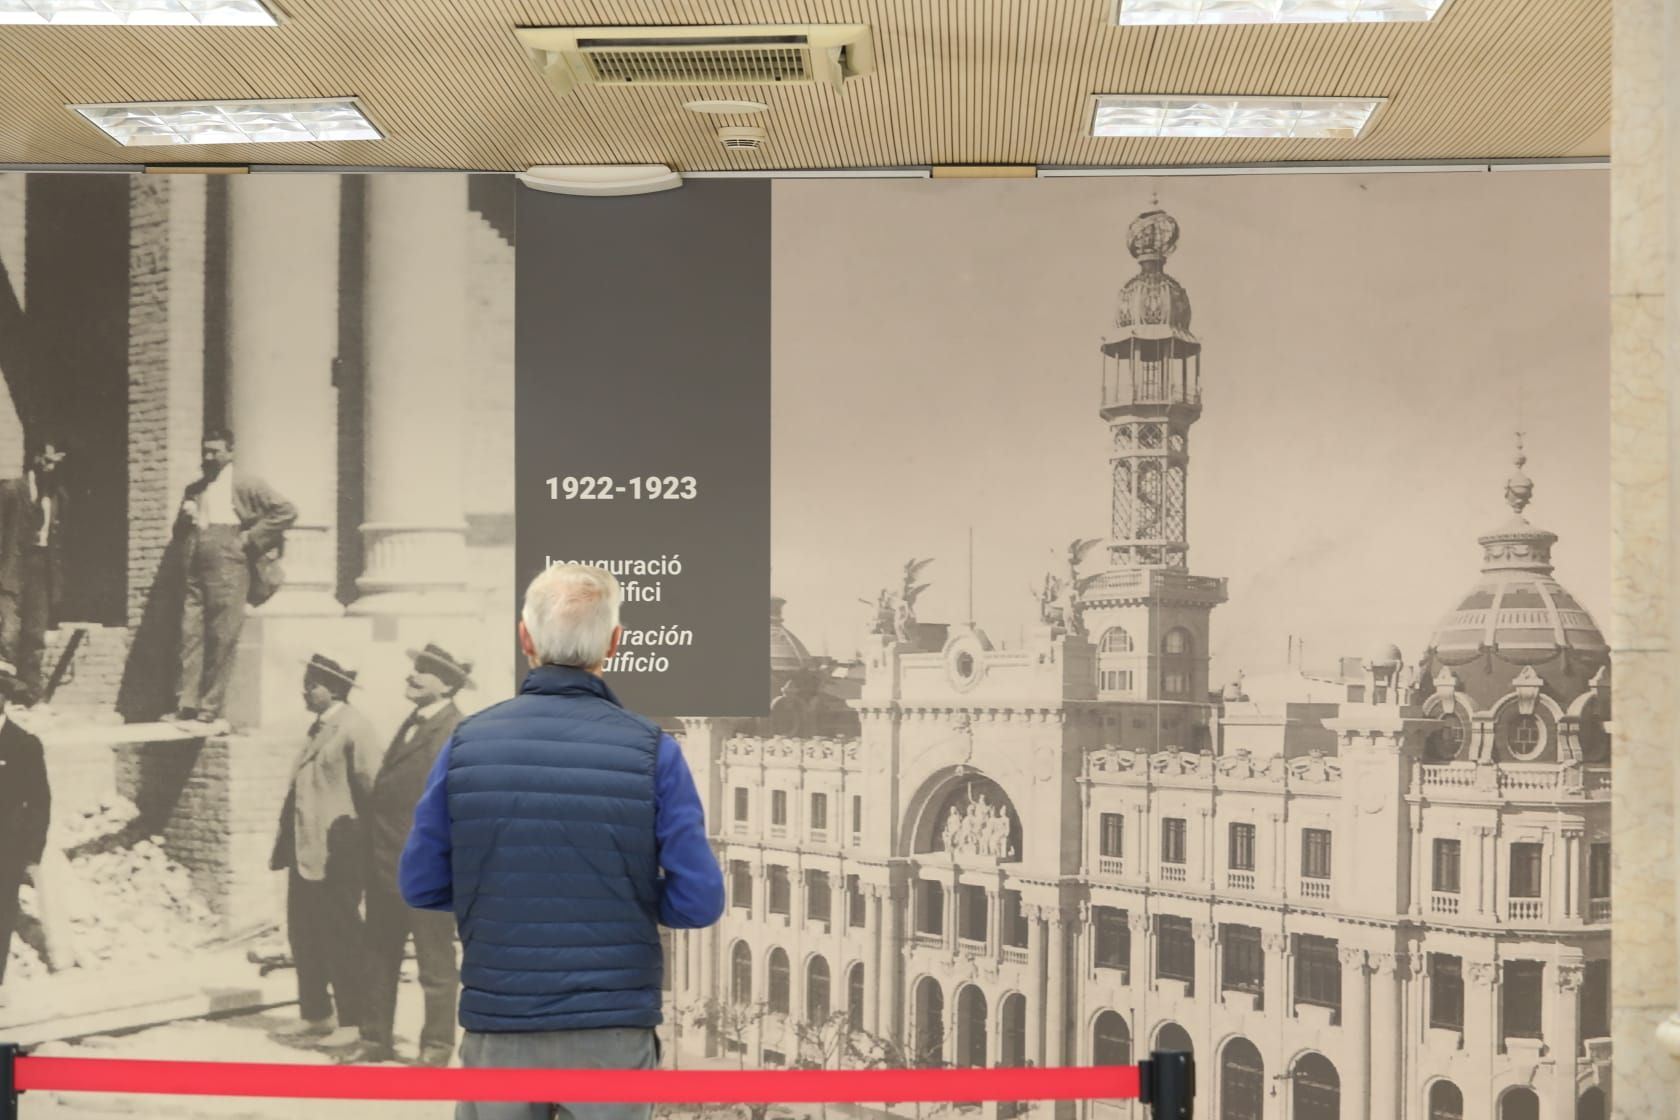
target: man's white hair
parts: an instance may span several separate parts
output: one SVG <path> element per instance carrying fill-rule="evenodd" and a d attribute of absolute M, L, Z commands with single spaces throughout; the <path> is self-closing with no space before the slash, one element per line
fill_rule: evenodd
<path fill-rule="evenodd" d="M 619 617 L 622 592 L 617 579 L 603 568 L 577 564 L 552 565 L 535 577 L 527 587 L 521 618 L 531 638 L 539 663 L 592 668 L 604 663 Z"/>

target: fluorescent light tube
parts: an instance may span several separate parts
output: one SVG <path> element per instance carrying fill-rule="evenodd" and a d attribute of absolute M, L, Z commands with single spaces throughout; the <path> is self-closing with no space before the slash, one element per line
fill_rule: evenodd
<path fill-rule="evenodd" d="M 260 0 L 0 0 L 0 25 L 112 25 L 153 26 L 278 26 L 278 15 Z"/>
<path fill-rule="evenodd" d="M 364 116 L 355 97 L 334 99 L 137 103 L 69 106 L 123 146 L 219 145 L 288 142 L 322 142 L 383 139 L 381 132 Z"/>
<path fill-rule="evenodd" d="M 1355 139 L 1364 131 L 1383 99 L 1355 98 L 1300 98 L 1203 96 L 1097 95 L 1094 100 L 1091 134 L 1096 137 L 1135 137 L 1302 138 Z"/>
<path fill-rule="evenodd" d="M 1112 21 L 1120 26 L 1297 23 L 1359 23 L 1426 22 L 1437 17 L 1448 0 L 1116 0 Z"/>

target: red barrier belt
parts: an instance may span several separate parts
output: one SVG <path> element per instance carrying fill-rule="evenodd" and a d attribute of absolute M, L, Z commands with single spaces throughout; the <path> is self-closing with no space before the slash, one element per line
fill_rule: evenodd
<path fill-rule="evenodd" d="M 15 1068 L 16 1089 L 106 1093 L 326 1099 L 612 1103 L 774 1103 L 911 1102 L 1133 1099 L 1140 1095 L 1138 1066 L 905 1070 L 648 1071 L 400 1068 L 74 1058 L 18 1057 Z"/>

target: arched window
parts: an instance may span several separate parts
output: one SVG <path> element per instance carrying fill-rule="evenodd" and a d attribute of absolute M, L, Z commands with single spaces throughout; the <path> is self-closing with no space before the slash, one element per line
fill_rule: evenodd
<path fill-rule="evenodd" d="M 984 993 L 975 985 L 968 985 L 959 992 L 957 1004 L 957 1065 L 981 1069 L 988 1064 L 988 1007 Z"/>
<path fill-rule="evenodd" d="M 1193 1043 L 1187 1031 L 1177 1023 L 1169 1021 L 1157 1029 L 1155 1049 L 1170 1052 L 1193 1053 Z"/>
<path fill-rule="evenodd" d="M 773 948 L 769 954 L 768 969 L 768 1004 L 771 1012 L 786 1014 L 790 1007 L 790 969 L 788 956 L 785 951 L 779 948 Z"/>
<path fill-rule="evenodd" d="M 1024 995 L 1016 993 L 1006 997 L 1000 1006 L 1000 1064 L 1005 1067 L 1023 1067 L 1026 1063 L 1026 1000 Z"/>
<path fill-rule="evenodd" d="M 830 1014 L 830 972 L 826 961 L 820 956 L 813 956 L 807 966 L 806 989 L 806 1021 L 813 1025 L 819 1025 L 825 1022 Z"/>
<path fill-rule="evenodd" d="M 1321 1054 L 1311 1052 L 1301 1056 L 1294 1066 L 1292 1120 L 1341 1120 L 1339 1074 L 1332 1062 Z"/>
<path fill-rule="evenodd" d="M 731 951 L 730 992 L 732 1003 L 743 1006 L 752 1003 L 752 962 L 751 951 L 745 942 L 737 942 Z"/>
<path fill-rule="evenodd" d="M 1599 1088 L 1595 1086 L 1588 1088 L 1578 1100 L 1576 1110 L 1576 1120 L 1606 1120 L 1607 1113 L 1604 1092 Z"/>
<path fill-rule="evenodd" d="M 1131 1063 L 1131 1045 L 1129 1029 L 1123 1017 L 1110 1009 L 1099 1014 L 1093 1025 L 1092 1044 L 1092 1064 L 1096 1066 L 1127 1065 Z"/>
<path fill-rule="evenodd" d="M 1463 1096 L 1461 1091 L 1452 1081 L 1440 1080 L 1431 1085 L 1428 1100 L 1428 1120 L 1463 1120 Z"/>
<path fill-rule="evenodd" d="M 1239 1036 L 1227 1043 L 1222 1054 L 1219 1085 L 1221 1120 L 1263 1120 L 1266 1084 L 1263 1058 L 1252 1042 Z"/>
<path fill-rule="evenodd" d="M 915 1052 L 911 1055 L 912 1064 L 920 1066 L 940 1066 L 944 1064 L 944 1011 L 943 992 L 938 982 L 931 977 L 926 977 L 917 986 L 915 996 Z"/>
<path fill-rule="evenodd" d="M 852 965 L 848 972 L 847 981 L 847 1001 L 848 1029 L 852 1031 L 862 1031 L 864 1026 L 865 978 L 864 965 L 860 962 Z"/>
<path fill-rule="evenodd" d="M 1128 631 L 1118 625 L 1106 630 L 1100 638 L 1100 653 L 1134 653 L 1134 642 Z"/>
<path fill-rule="evenodd" d="M 1511 1089 L 1500 1098 L 1497 1120 L 1539 1120 L 1540 1114 L 1539 1100 L 1537 1094 L 1530 1088 L 1524 1086 Z"/>
<path fill-rule="evenodd" d="M 1190 696 L 1194 664 L 1194 642 L 1188 630 L 1181 627 L 1169 631 L 1163 640 L 1163 646 L 1161 692 L 1167 698 L 1182 698 Z"/>

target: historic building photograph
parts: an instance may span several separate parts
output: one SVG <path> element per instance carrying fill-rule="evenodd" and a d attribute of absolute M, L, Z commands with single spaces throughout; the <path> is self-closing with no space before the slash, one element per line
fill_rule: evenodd
<path fill-rule="evenodd" d="M 355 1031 L 289 1038 L 301 1010 L 295 900 L 320 884 L 322 855 L 341 869 L 362 859 L 371 834 L 339 846 L 340 796 L 383 798 L 427 766 L 447 728 L 415 717 L 446 721 L 503 697 L 513 680 L 513 182 L 504 176 L 402 174 L 134 175 L 0 173 L 0 608 L 0 674 L 6 718 L 41 740 L 51 798 L 51 830 L 20 887 L 21 918 L 0 981 L 0 1038 L 49 1045 L 193 1017 L 251 1012 L 250 1021 L 192 1034 L 199 1057 L 323 1060 L 355 1052 Z M 420 998 L 401 984 L 396 1046 L 409 1061 L 422 1056 Z M 363 967 L 360 912 L 321 951 Z M 367 771 L 349 779 L 310 769 L 339 746 L 354 748 Z M 389 829 L 407 829 L 400 791 L 386 800 Z M 337 1028 L 365 1017 L 341 997 Z M 433 1062 L 446 1041 L 427 1024 Z"/>
<path fill-rule="evenodd" d="M 1604 190 L 1586 176 L 1318 176 L 1281 192 L 1262 178 L 1069 185 L 989 184 L 944 192 L 778 185 L 775 550 L 769 717 L 683 721 L 730 894 L 720 927 L 673 936 L 670 1002 L 676 1061 L 756 1066 L 1125 1064 L 1163 1048 L 1195 1052 L 1199 1108 L 1222 1120 L 1604 1118 L 1609 1095 L 1609 650 L 1588 606 L 1607 600 L 1603 322 L 1578 317 L 1599 277 L 1549 275 L 1524 237 L 1601 252 L 1567 214 Z M 1093 1102 L 1045 1112 L 1135 1116 L 1131 1103 Z M 837 317 L 853 326 L 845 351 L 821 343 Z M 1504 310 L 1467 298 L 1502 283 Z"/>

